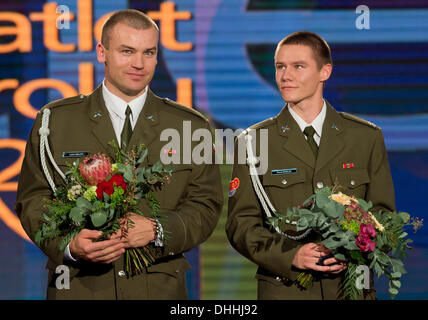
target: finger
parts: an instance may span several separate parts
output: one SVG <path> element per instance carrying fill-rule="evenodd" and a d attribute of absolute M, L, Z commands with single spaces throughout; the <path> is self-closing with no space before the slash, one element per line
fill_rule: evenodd
<path fill-rule="evenodd" d="M 97 259 L 94 259 L 94 262 L 106 264 L 108 264 L 117 260 L 118 260 L 125 251 L 125 249 L 119 249 L 121 250 L 117 250 L 107 255 L 101 257 Z"/>
<path fill-rule="evenodd" d="M 325 265 L 330 265 L 339 264 L 343 262 L 343 261 L 337 259 L 333 257 L 331 258 L 325 259 L 323 263 Z"/>
<path fill-rule="evenodd" d="M 101 237 L 102 236 L 102 232 L 97 230 L 82 229 L 80 232 L 80 234 L 82 238 L 91 239 L 97 239 Z"/>
<path fill-rule="evenodd" d="M 96 251 L 87 256 L 93 261 L 95 261 L 106 260 L 111 259 L 112 256 L 123 253 L 124 249 L 124 247 L 123 243 L 118 243 L 118 244 L 111 246 L 108 247 L 102 250 Z"/>
<path fill-rule="evenodd" d="M 315 263 L 308 269 L 310 269 L 321 272 L 328 273 L 329 273 L 332 267 L 330 266 L 321 266 L 315 264 Z"/>
<path fill-rule="evenodd" d="M 88 245 L 87 252 L 90 253 L 94 253 L 98 251 L 101 251 L 109 247 L 111 247 L 121 243 L 120 239 L 108 239 L 110 240 L 105 240 L 96 242 L 92 242 L 89 244 Z"/>
<path fill-rule="evenodd" d="M 343 271 L 347 268 L 347 265 L 339 264 L 336 265 L 331 267 L 330 273 L 335 274 L 341 273 Z"/>

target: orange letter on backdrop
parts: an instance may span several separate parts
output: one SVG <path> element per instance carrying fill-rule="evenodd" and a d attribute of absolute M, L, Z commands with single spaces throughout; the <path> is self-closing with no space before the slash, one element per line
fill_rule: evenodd
<path fill-rule="evenodd" d="M 190 51 L 192 48 L 192 42 L 181 43 L 176 40 L 175 35 L 175 20 L 187 20 L 191 19 L 191 13 L 187 11 L 176 12 L 174 2 L 170 1 L 161 3 L 159 11 L 149 11 L 147 14 L 154 20 L 160 20 L 160 24 L 161 41 L 162 45 L 171 50 L 176 51 Z"/>
<path fill-rule="evenodd" d="M 192 80 L 189 78 L 179 78 L 181 79 L 177 79 L 177 102 L 190 108 L 192 108 Z"/>
<path fill-rule="evenodd" d="M 19 151 L 20 155 L 17 161 L 7 168 L 0 171 L 0 191 L 17 191 L 17 182 L 4 182 L 10 179 L 19 174 L 24 156 L 25 152 L 25 147 L 26 143 L 24 140 L 14 139 L 0 139 L 0 149 L 15 149 Z M 31 241 L 25 232 L 18 218 L 8 207 L 0 197 L 0 219 L 11 229 L 27 241 Z"/>
<path fill-rule="evenodd" d="M 0 53 L 9 53 L 17 50 L 20 52 L 30 52 L 32 49 L 32 31 L 30 23 L 24 15 L 19 13 L 13 12 L 0 12 L 0 21 L 7 21 L 12 22 L 17 26 L 0 26 L 0 36 L 16 35 L 16 39 L 10 43 L 6 44 L 0 44 Z"/>
<path fill-rule="evenodd" d="M 89 95 L 94 89 L 94 67 L 92 63 L 80 63 L 79 66 L 79 92 L 80 94 Z"/>
<path fill-rule="evenodd" d="M 81 51 L 91 51 L 93 47 L 92 28 L 92 0 L 79 0 L 78 3 L 78 49 Z"/>
<path fill-rule="evenodd" d="M 56 24 L 56 20 L 60 14 L 56 12 L 57 4 L 58 3 L 53 2 L 47 3 L 43 6 L 43 12 L 34 12 L 30 13 L 30 19 L 33 21 L 43 21 L 44 39 L 44 43 L 47 48 L 53 51 L 60 52 L 71 52 L 75 50 L 75 44 L 64 44 L 59 41 L 58 30 Z M 74 20 L 74 15 L 71 13 L 69 14 L 70 20 Z"/>
<path fill-rule="evenodd" d="M 39 89 L 46 88 L 50 88 L 57 89 L 63 96 L 65 98 L 77 95 L 77 91 L 69 84 L 63 81 L 54 79 L 35 79 L 27 82 L 19 87 L 15 92 L 13 98 L 14 105 L 17 110 L 18 111 L 25 116 L 31 118 L 35 118 L 38 111 L 30 103 L 30 97 L 33 92 Z"/>

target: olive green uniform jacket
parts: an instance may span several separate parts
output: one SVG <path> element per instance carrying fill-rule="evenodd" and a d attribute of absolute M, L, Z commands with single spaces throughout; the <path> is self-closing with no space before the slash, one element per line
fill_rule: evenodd
<path fill-rule="evenodd" d="M 147 268 L 143 274 L 128 279 L 124 274 L 124 261 L 123 257 L 109 265 L 96 264 L 81 260 L 73 262 L 64 260 L 64 253 L 59 250 L 60 238 L 45 242 L 40 248 L 48 257 L 47 267 L 49 271 L 47 295 L 47 299 L 187 299 L 187 291 L 185 283 L 185 273 L 190 267 L 183 254 L 206 240 L 215 228 L 222 208 L 223 198 L 220 175 L 218 166 L 211 164 L 186 164 L 182 161 L 175 167 L 170 184 L 164 186 L 162 190 L 154 193 L 161 205 L 161 212 L 166 218 L 166 230 L 170 232 L 169 239 L 162 249 L 155 248 L 153 244 L 149 244 L 157 259 L 153 265 Z M 49 144 L 55 160 L 63 172 L 67 171 L 66 162 L 72 163 L 75 159 L 63 157 L 63 152 L 87 151 L 90 155 L 100 152 L 114 159 L 115 154 L 108 142 L 116 139 L 113 127 L 102 96 L 102 89 L 100 85 L 91 95 L 58 100 L 45 106 L 51 110 Z M 183 121 L 190 121 L 192 131 L 200 128 L 210 130 L 209 123 L 200 113 L 177 104 L 168 99 L 160 99 L 149 90 L 145 104 L 135 126 L 129 146 L 145 143 L 150 151 L 143 165 L 154 165 L 159 159 L 164 147 L 168 142 L 159 140 L 163 129 L 175 129 L 183 140 Z M 20 176 L 15 209 L 27 234 L 34 240 L 34 234 L 42 222 L 43 206 L 45 200 L 52 197 L 52 192 L 43 173 L 39 153 L 40 136 L 39 131 L 42 115 L 40 110 L 37 116 L 26 147 L 25 155 Z M 58 265 L 66 265 L 70 272 L 70 289 L 56 289 L 56 278 L 64 273 L 54 273 Z M 145 199 L 139 202 L 140 209 L 145 215 L 150 216 L 150 211 Z M 57 185 L 62 182 L 58 173 L 53 170 L 48 159 L 48 167 Z M 183 147 L 183 141 L 179 144 Z"/>
<path fill-rule="evenodd" d="M 266 173 L 258 176 L 275 209 L 285 213 L 287 208 L 302 204 L 316 189 L 336 184 L 342 186 L 344 192 L 373 202 L 374 210 L 395 210 L 394 190 L 381 129 L 370 123 L 345 113 L 339 113 L 327 103 L 327 113 L 323 126 L 318 155 L 316 160 L 302 132 L 286 107 L 277 116 L 250 127 L 259 133 L 261 129 L 268 129 L 268 167 Z M 232 176 L 239 179 L 239 187 L 230 195 L 226 228 L 228 238 L 232 246 L 241 254 L 259 266 L 256 276 L 258 280 L 258 299 L 335 299 L 340 298 L 338 287 L 341 275 L 331 276 L 317 272 L 317 280 L 309 290 L 300 291 L 293 282 L 301 271 L 291 264 L 296 253 L 303 244 L 311 242 L 318 242 L 322 239 L 313 232 L 306 238 L 299 241 L 289 239 L 270 229 L 265 222 L 265 215 L 252 186 L 248 166 L 237 162 L 237 142 L 235 149 L 235 159 Z M 288 224 L 284 230 L 291 235 L 298 235 L 294 226 Z M 368 290 L 362 298 L 375 298 L 375 290 Z M 288 169 L 274 172 L 279 174 L 272 174 L 272 170 Z M 345 169 L 343 164 L 347 164 L 349 168 Z M 237 139 L 243 139 L 242 133 Z M 258 144 L 261 138 L 257 134 Z"/>

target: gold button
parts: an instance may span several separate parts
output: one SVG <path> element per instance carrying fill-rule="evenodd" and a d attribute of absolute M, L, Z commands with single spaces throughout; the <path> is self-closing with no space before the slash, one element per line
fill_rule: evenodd
<path fill-rule="evenodd" d="M 287 184 L 287 180 L 285 179 L 283 179 L 282 181 L 282 185 L 283 183 L 284 185 Z"/>
<path fill-rule="evenodd" d="M 352 186 L 355 186 L 356 183 L 355 180 L 351 180 L 350 183 Z"/>

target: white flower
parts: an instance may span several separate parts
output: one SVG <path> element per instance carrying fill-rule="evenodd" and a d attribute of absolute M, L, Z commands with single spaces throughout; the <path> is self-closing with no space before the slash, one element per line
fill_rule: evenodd
<path fill-rule="evenodd" d="M 371 212 L 368 212 L 368 213 L 375 224 L 376 229 L 377 229 L 382 232 L 383 230 L 384 232 L 384 227 L 382 226 Z"/>
<path fill-rule="evenodd" d="M 340 203 L 345 206 L 346 205 L 350 205 L 351 203 L 351 201 L 358 201 L 353 197 L 351 197 L 347 195 L 342 193 L 343 192 L 339 192 L 335 194 L 332 194 L 329 198 L 339 203 Z"/>

